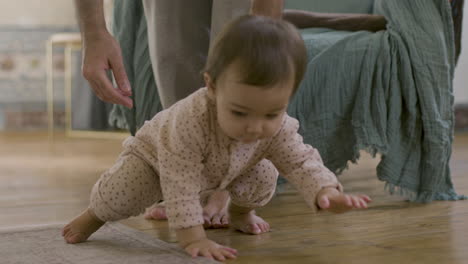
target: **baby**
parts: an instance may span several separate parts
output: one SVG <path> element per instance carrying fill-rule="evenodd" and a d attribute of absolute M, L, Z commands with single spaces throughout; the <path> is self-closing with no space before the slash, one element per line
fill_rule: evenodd
<path fill-rule="evenodd" d="M 194 257 L 203 256 L 221 261 L 236 257 L 236 250 L 219 244 L 207 238 L 203 226 L 204 221 L 202 207 L 206 193 L 214 191 L 228 191 L 231 198 L 229 213 L 231 226 L 247 234 L 261 234 L 270 230 L 269 224 L 255 213 L 255 208 L 267 205 L 274 193 L 279 172 L 295 186 L 312 210 L 324 209 L 336 212 L 342 212 L 355 208 L 366 208 L 371 199 L 367 195 L 345 195 L 335 175 L 325 167 L 317 150 L 306 144 L 297 132 L 299 127 L 298 121 L 286 114 L 288 103 L 302 79 L 306 66 L 306 51 L 302 38 L 295 28 L 289 23 L 264 17 L 246 15 L 229 24 L 219 36 L 209 54 L 206 66 L 203 73 L 206 86 L 157 115 L 143 126 L 134 137 L 127 138 L 123 144 L 124 149 L 115 164 L 103 174 L 92 190 L 89 207 L 64 227 L 62 234 L 68 243 L 78 243 L 84 241 L 107 221 L 116 221 L 141 214 L 147 206 L 164 199 L 170 228 L 175 229 L 180 246 Z"/>

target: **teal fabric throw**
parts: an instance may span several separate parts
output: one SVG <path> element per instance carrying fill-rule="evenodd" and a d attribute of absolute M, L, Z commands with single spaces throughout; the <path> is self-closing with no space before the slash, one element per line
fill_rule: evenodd
<path fill-rule="evenodd" d="M 309 50 L 309 62 L 306 77 L 289 108 L 289 113 L 299 119 L 305 141 L 318 148 L 327 166 L 338 173 L 347 167 L 348 161 L 357 162 L 360 152 L 363 148 L 373 154 L 382 153 L 382 160 L 376 169 L 379 179 L 385 181 L 390 192 L 406 195 L 413 201 L 426 202 L 434 200 L 454 200 L 467 198 L 456 194 L 451 181 L 449 164 L 453 135 L 453 103 L 452 84 L 454 65 L 454 37 L 449 2 L 445 0 L 376 0 L 374 12 L 385 16 L 388 21 L 387 30 L 375 33 L 365 32 L 342 32 L 342 38 L 336 37 L 341 33 L 303 34 Z M 332 43 L 324 49 L 316 49 L 319 39 L 332 39 Z"/>
<path fill-rule="evenodd" d="M 145 121 L 150 119 L 158 112 L 162 110 L 162 108 L 153 74 L 148 47 L 147 26 L 142 1 L 115 0 L 114 5 L 113 34 L 121 46 L 123 61 L 132 89 L 134 108 L 130 109 L 120 105 L 114 105 L 113 109 L 110 114 L 109 123 L 113 126 L 129 130 L 133 136 L 137 129 L 142 126 Z"/>
<path fill-rule="evenodd" d="M 375 0 L 374 13 L 384 15 L 388 21 L 387 30 L 375 33 L 367 32 L 345 32 L 314 29 L 307 29 L 302 32 L 308 51 L 309 62 L 305 78 L 288 109 L 289 114 L 299 120 L 301 125 L 300 131 L 305 141 L 318 149 L 327 167 L 338 174 L 346 168 L 349 161 L 358 162 L 360 150 L 364 149 L 374 155 L 380 153 L 383 157 L 377 169 L 378 178 L 383 181 L 390 192 L 405 195 L 412 201 L 427 202 L 434 200 L 455 200 L 468 198 L 455 192 L 450 175 L 449 163 L 453 138 L 453 103 L 452 84 L 454 69 L 454 35 L 449 2 L 445 0 Z M 131 79 L 136 107 L 133 111 L 117 106 L 111 121 L 128 127 L 132 132 L 161 109 L 149 61 L 144 13 L 138 1 L 116 0 L 116 7 L 116 36 L 122 46 L 125 65 Z"/>

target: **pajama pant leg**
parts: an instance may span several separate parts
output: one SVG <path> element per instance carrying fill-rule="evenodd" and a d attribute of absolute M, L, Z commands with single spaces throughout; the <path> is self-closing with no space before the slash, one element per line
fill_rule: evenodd
<path fill-rule="evenodd" d="M 237 17 L 249 13 L 250 0 L 143 0 L 143 4 L 147 23 L 149 51 L 154 75 L 162 105 L 166 109 L 179 100 L 184 98 L 199 88 L 203 86 L 203 80 L 200 73 L 206 62 L 210 42 L 228 22 Z"/>
<path fill-rule="evenodd" d="M 145 208 L 162 199 L 162 195 L 159 177 L 151 167 L 147 163 L 137 156 L 132 154 L 123 153 L 115 164 L 110 169 L 105 172 L 94 186 L 91 195 L 91 200 L 90 207 L 98 218 L 103 221 L 115 221 L 138 215 L 144 212 Z"/>
<path fill-rule="evenodd" d="M 274 166 L 269 160 L 264 159 L 255 166 L 251 168 L 241 175 L 233 180 L 227 189 L 230 193 L 232 203 L 241 207 L 256 208 L 266 205 L 271 199 L 275 192 L 278 173 L 277 169 Z"/>

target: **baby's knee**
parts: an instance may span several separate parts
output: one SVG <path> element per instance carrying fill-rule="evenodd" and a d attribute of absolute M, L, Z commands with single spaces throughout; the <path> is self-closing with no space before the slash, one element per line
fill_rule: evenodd
<path fill-rule="evenodd" d="M 108 221 L 118 220 L 138 215 L 144 212 L 145 208 L 162 198 L 159 181 L 159 177 L 147 166 L 128 166 L 131 165 L 140 165 L 138 159 L 134 160 L 136 162 L 127 162 L 135 158 L 131 157 L 124 160 L 120 160 L 110 169 L 103 174 L 100 179 L 95 185 L 91 194 L 91 207 L 99 218 Z"/>
<path fill-rule="evenodd" d="M 242 185 L 232 186 L 230 193 L 231 198 L 233 203 L 239 206 L 254 208 L 263 207 L 270 201 L 274 194 L 276 189 L 276 182 L 267 183 L 255 185 Z"/>
<path fill-rule="evenodd" d="M 278 171 L 269 160 L 264 159 L 255 166 L 251 168 L 232 183 L 230 187 L 230 192 L 233 203 L 240 206 L 249 207 L 261 207 L 268 203 L 271 199 L 275 192 L 278 175 Z"/>

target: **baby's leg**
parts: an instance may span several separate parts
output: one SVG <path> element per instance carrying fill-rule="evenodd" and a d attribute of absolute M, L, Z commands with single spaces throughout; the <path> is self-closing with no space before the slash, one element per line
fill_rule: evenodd
<path fill-rule="evenodd" d="M 93 188 L 91 195 L 91 202 L 89 208 L 83 212 L 64 227 L 62 234 L 68 243 L 77 243 L 85 241 L 89 236 L 100 228 L 106 221 L 115 221 L 138 215 L 144 212 L 145 208 L 157 201 L 162 199 L 159 177 L 147 163 L 135 155 L 129 154 L 122 154 L 116 164 L 103 174 Z"/>
<path fill-rule="evenodd" d="M 263 159 L 262 161 L 242 175 L 236 178 L 228 187 L 232 200 L 229 208 L 230 220 L 230 224 L 236 229 L 249 234 L 259 234 L 267 232 L 271 229 L 269 225 L 265 220 L 257 216 L 254 209 L 266 205 L 271 199 L 276 188 L 276 183 L 278 175 L 278 171 L 269 160 Z"/>
<path fill-rule="evenodd" d="M 92 210 L 89 208 L 85 210 L 62 229 L 62 235 L 67 243 L 73 244 L 82 242 L 86 241 L 88 237 L 99 229 L 105 223 L 96 217 Z"/>

